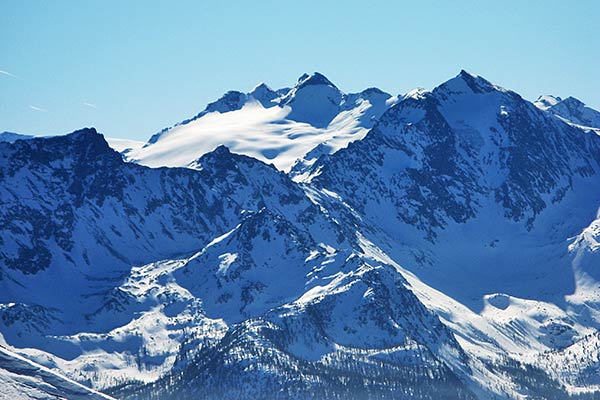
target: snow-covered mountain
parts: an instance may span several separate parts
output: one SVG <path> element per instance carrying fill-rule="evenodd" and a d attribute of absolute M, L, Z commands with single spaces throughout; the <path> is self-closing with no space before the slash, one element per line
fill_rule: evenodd
<path fill-rule="evenodd" d="M 317 156 L 334 152 L 351 142 L 362 138 L 378 118 L 397 99 L 378 89 L 372 88 L 359 93 L 344 94 L 322 74 L 316 73 L 312 75 L 303 74 L 292 89 L 273 90 L 262 82 L 248 93 L 231 91 L 207 106 L 205 110 L 194 117 L 153 135 L 145 146 L 127 154 L 128 159 L 153 167 L 162 166 L 187 166 L 201 156 L 224 144 L 233 152 L 250 156 L 276 166 L 279 170 L 289 171 L 298 160 L 314 160 Z"/>
<path fill-rule="evenodd" d="M 197 160 L 195 169 L 152 169 L 124 162 L 94 130 L 84 130 L 62 137 L 21 141 L 4 146 L 0 165 L 7 188 L 2 202 L 21 206 L 3 210 L 2 332 L 7 342 L 31 357 L 101 389 L 126 383 L 150 382 L 172 369 L 182 343 L 196 338 L 221 349 L 233 334 L 250 340 L 254 334 L 253 324 L 280 324 L 283 333 L 277 348 L 299 365 L 329 357 L 352 357 L 359 348 L 366 365 L 385 354 L 392 370 L 402 371 L 406 379 L 430 375 L 454 382 L 450 387 L 423 388 L 420 392 L 450 391 L 468 399 L 468 390 L 442 360 L 455 362 L 467 357 L 437 317 L 418 302 L 394 267 L 361 251 L 355 236 L 345 235 L 346 228 L 333 221 L 286 175 L 256 160 L 231 153 L 223 146 Z M 396 393 L 402 386 L 401 377 L 396 384 L 382 390 L 376 374 L 363 388 L 368 393 Z M 309 384 L 327 392 L 343 389 L 321 383 L 312 375 L 298 381 L 296 391 Z M 203 390 L 222 394 L 224 380 L 202 383 Z M 234 369 L 228 377 L 232 382 L 247 380 L 245 370 Z M 332 360 L 317 368 L 338 369 L 340 361 Z M 267 379 L 281 383 L 286 375 L 282 372 Z M 267 385 L 255 389 L 264 396 L 272 387 Z M 305 320 L 315 325 L 307 338 Z M 239 387 L 232 386 L 231 397 L 240 394 Z M 296 321 L 296 327 L 287 333 L 289 321 Z M 211 361 L 194 356 L 194 364 Z M 71 288 L 67 291 L 51 290 L 60 286 Z M 239 324 L 250 324 L 248 329 L 241 329 Z M 415 362 L 421 372 L 415 376 Z"/>
<path fill-rule="evenodd" d="M 569 97 L 563 100 L 559 97 L 549 95 L 545 95 L 540 97 L 533 103 L 538 107 L 562 118 L 572 123 L 580 126 L 600 129 L 600 112 L 589 107 L 579 100 L 573 97 Z"/>
<path fill-rule="evenodd" d="M 86 385 L 123 399 L 356 398 L 467 399 L 580 398 L 592 398 L 597 391 L 598 337 L 600 326 L 600 275 L 598 271 L 600 135 L 548 110 L 560 101 L 535 104 L 474 74 L 463 72 L 430 91 L 416 90 L 396 99 L 376 88 L 346 95 L 321 74 L 303 75 L 292 89 L 273 90 L 262 83 L 249 93 L 229 92 L 197 116 L 155 136 L 144 147 L 118 153 L 92 128 L 67 135 L 0 143 L 0 286 L 0 334 L 10 351 Z M 265 151 L 287 146 L 267 157 Z M 164 165 L 187 168 L 149 168 Z"/>
<path fill-rule="evenodd" d="M 128 321 L 154 302 L 159 306 L 160 300 L 147 299 L 148 293 L 140 293 L 141 300 L 120 285 L 127 283 L 134 266 L 194 253 L 221 235 L 232 230 L 251 214 L 266 209 L 287 215 L 294 221 L 313 218 L 318 223 L 318 208 L 307 199 L 303 192 L 284 175 L 273 168 L 247 157 L 231 155 L 223 146 L 196 161 L 203 171 L 184 169 L 151 169 L 124 162 L 94 130 L 83 130 L 63 137 L 22 141 L 3 145 L 0 166 L 3 178 L 2 203 L 12 205 L 2 208 L 2 289 L 0 297 L 4 338 L 12 345 L 44 349 L 69 360 L 80 357 L 86 358 L 86 347 L 112 354 L 116 346 L 127 351 L 143 351 L 144 341 L 129 338 Z M 168 359 L 168 353 L 148 358 L 150 364 L 161 366 L 160 357 Z M 148 327 L 133 326 L 133 336 L 143 336 Z M 129 366 L 130 360 L 110 360 L 118 365 Z M 177 336 L 185 326 L 174 327 Z M 65 286 L 72 289 L 66 291 L 53 290 Z M 192 320 L 199 318 L 187 308 Z M 102 352 L 92 359 L 102 359 Z"/>
<path fill-rule="evenodd" d="M 583 281 L 593 270 L 592 266 L 582 267 L 570 243 L 595 219 L 600 195 L 597 186 L 600 156 L 600 141 L 597 135 L 574 127 L 541 111 L 515 93 L 495 86 L 484 79 L 464 72 L 429 92 L 420 91 L 410 94 L 384 114 L 365 139 L 315 163 L 309 181 L 320 193 L 331 193 L 352 210 L 366 235 L 421 280 L 480 314 L 487 314 L 494 324 L 503 323 L 505 316 L 526 320 L 521 310 L 530 300 L 529 306 L 547 310 L 536 315 L 531 328 L 517 334 L 528 347 L 568 345 L 598 327 L 599 315 L 587 306 L 597 300 L 598 292 Z"/>

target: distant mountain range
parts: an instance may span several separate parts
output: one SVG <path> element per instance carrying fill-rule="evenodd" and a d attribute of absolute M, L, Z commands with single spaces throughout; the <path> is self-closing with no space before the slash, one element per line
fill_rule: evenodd
<path fill-rule="evenodd" d="M 540 108 L 562 118 L 571 123 L 586 127 L 600 128 L 600 112 L 588 107 L 578 99 L 571 97 L 569 97 L 563 100 L 559 97 L 551 96 L 541 96 L 533 103 Z"/>
<path fill-rule="evenodd" d="M 5 132 L 0 135 L 0 340 L 0 394 L 18 398 L 103 398 L 73 381 L 120 399 L 382 399 L 594 399 L 600 397 L 600 253 L 600 114 L 576 99 L 542 96 L 534 103 L 479 76 L 463 71 L 430 91 L 419 89 L 396 97 L 374 88 L 346 95 L 322 74 L 302 75 L 293 87 L 274 90 L 262 83 L 247 93 L 230 91 L 194 117 L 154 134 L 147 143 L 105 138 L 91 127 L 62 136 L 39 138 Z"/>

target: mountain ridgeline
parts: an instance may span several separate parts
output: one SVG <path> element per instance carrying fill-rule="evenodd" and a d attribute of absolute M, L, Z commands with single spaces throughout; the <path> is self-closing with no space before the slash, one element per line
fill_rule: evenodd
<path fill-rule="evenodd" d="M 153 135 L 145 146 L 117 153 L 93 127 L 62 136 L 39 138 L 10 133 L 0 145 L 0 342 L 10 356 L 0 357 L 0 384 L 23 396 L 28 386 L 42 391 L 24 378 L 33 367 L 53 382 L 51 393 L 88 393 L 77 382 L 91 387 L 90 398 L 108 395 L 122 399 L 523 399 L 594 399 L 600 397 L 598 332 L 600 328 L 600 237 L 600 125 L 595 111 L 574 98 L 543 96 L 533 103 L 478 76 L 464 71 L 430 91 L 421 89 L 396 97 L 374 88 L 347 95 L 322 74 L 303 75 L 293 87 L 274 90 L 262 83 L 249 92 L 230 91 L 195 116 Z"/>

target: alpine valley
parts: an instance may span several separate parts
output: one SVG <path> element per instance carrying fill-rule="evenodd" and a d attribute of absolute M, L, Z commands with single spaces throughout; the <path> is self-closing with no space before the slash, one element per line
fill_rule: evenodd
<path fill-rule="evenodd" d="M 533 102 L 463 70 L 457 76 L 431 90 L 419 89 L 397 97 L 373 87 L 358 93 L 344 93 L 322 74 L 303 75 L 292 88 L 274 89 L 261 83 L 249 92 L 230 91 L 191 118 L 157 132 L 145 143 L 104 137 L 91 127 L 61 136 L 35 137 L 6 132 L 0 135 L 0 398 L 21 399 L 378 399 L 600 399 L 600 114 L 576 99 L 546 95 Z"/>

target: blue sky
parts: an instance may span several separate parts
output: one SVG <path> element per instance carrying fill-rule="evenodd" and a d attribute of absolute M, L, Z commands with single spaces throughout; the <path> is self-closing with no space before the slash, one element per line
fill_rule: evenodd
<path fill-rule="evenodd" d="M 207 104 L 229 89 L 248 90 L 262 80 L 274 88 L 292 85 L 303 72 L 321 71 L 345 92 L 376 86 L 396 95 L 418 87 L 431 88 L 466 69 L 533 100 L 540 94 L 572 95 L 600 110 L 600 1 L 459 1 L 231 1 L 16 1 L 0 0 L 0 130 L 31 134 L 62 134 L 84 126 L 95 126 L 107 136 L 145 140 L 153 133 L 199 112 Z"/>

